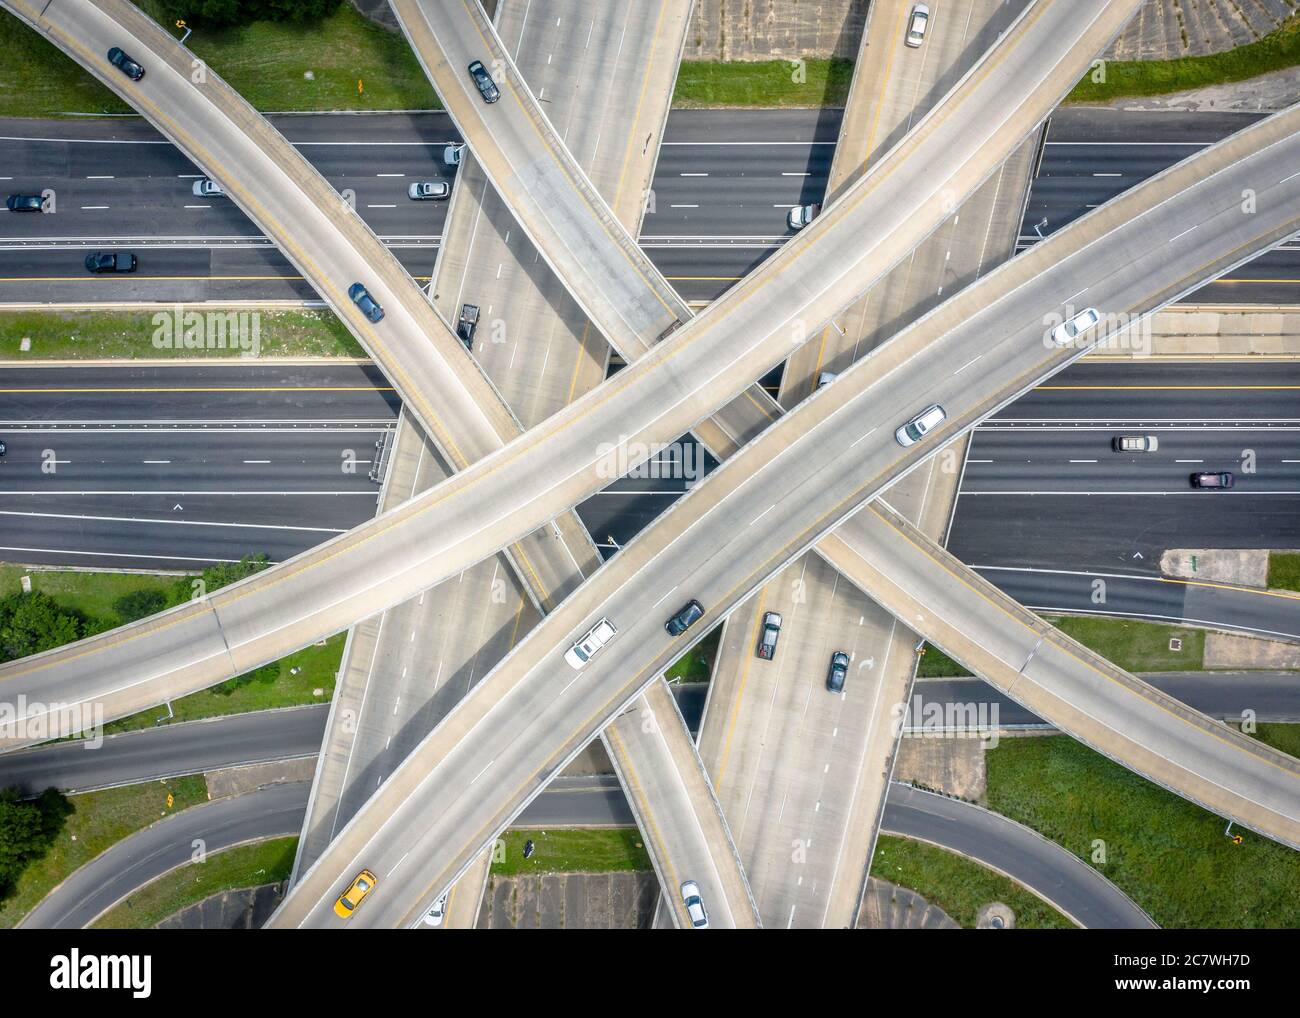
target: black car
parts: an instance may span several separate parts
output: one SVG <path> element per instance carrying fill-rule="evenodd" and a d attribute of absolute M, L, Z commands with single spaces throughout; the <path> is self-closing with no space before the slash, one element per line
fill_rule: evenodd
<path fill-rule="evenodd" d="M 704 609 L 697 600 L 692 599 L 676 613 L 666 621 L 665 628 L 669 635 L 675 637 L 681 634 L 704 615 Z"/>
<path fill-rule="evenodd" d="M 378 323 L 384 316 L 384 310 L 371 296 L 361 282 L 355 282 L 348 290 L 349 297 L 363 312 L 372 323 Z"/>
<path fill-rule="evenodd" d="M 481 61 L 476 60 L 468 65 L 468 70 L 484 101 L 490 104 L 496 102 L 500 96 L 499 90 L 492 77 Z"/>
<path fill-rule="evenodd" d="M 118 47 L 113 47 L 107 53 L 108 61 L 133 81 L 138 81 L 144 77 L 145 69 Z"/>
<path fill-rule="evenodd" d="M 1232 472 L 1222 471 L 1224 472 L 1198 472 L 1190 475 L 1190 483 L 1193 488 L 1220 489 L 1230 489 L 1234 486 L 1235 478 Z"/>
<path fill-rule="evenodd" d="M 474 336 L 480 315 L 480 306 L 466 303 L 462 307 L 457 324 L 457 333 L 467 349 L 472 352 Z"/>
<path fill-rule="evenodd" d="M 125 273 L 134 272 L 137 267 L 137 260 L 135 254 L 128 252 L 93 252 L 85 257 L 85 266 L 88 271 L 95 274 L 120 272 Z"/>
<path fill-rule="evenodd" d="M 41 195 L 28 195 L 17 194 L 8 196 L 5 204 L 10 212 L 41 212 L 43 208 L 43 199 Z"/>
<path fill-rule="evenodd" d="M 843 692 L 850 658 L 845 652 L 834 652 L 832 655 L 826 685 L 829 692 L 836 693 Z"/>

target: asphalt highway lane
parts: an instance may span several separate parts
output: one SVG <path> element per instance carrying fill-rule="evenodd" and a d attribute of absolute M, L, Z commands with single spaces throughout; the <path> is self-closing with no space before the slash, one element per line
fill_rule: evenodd
<path fill-rule="evenodd" d="M 0 297 L 7 299 L 114 300 L 315 299 L 314 291 L 227 198 L 196 198 L 189 190 L 201 172 L 141 120 L 126 118 L 103 121 L 0 120 L 0 155 L 12 192 L 55 189 L 56 216 L 0 216 Z M 686 300 L 713 300 L 789 239 L 784 213 L 793 205 L 821 201 L 839 126 L 840 110 L 676 110 L 670 115 L 640 242 L 655 264 Z M 412 203 L 405 189 L 414 180 L 456 180 L 441 158 L 446 144 L 461 140 L 444 113 L 367 116 L 277 115 L 269 119 L 336 188 L 352 190 L 358 212 L 417 281 L 428 282 L 446 216 L 446 202 Z M 1166 114 L 1067 108 L 1054 113 L 1039 176 L 1035 180 L 1022 231 L 1023 245 L 1038 240 L 1033 227 L 1047 218 L 1046 235 L 1132 185 L 1259 118 L 1252 114 Z M 1300 251 L 1290 244 L 1233 271 L 1231 283 L 1212 283 L 1192 298 L 1206 301 L 1286 302 L 1300 283 Z M 134 249 L 141 259 L 135 279 L 91 279 L 80 262 L 90 247 Z"/>

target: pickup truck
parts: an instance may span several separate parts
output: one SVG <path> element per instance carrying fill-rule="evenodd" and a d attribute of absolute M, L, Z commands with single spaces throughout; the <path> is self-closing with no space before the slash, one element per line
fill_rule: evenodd
<path fill-rule="evenodd" d="M 601 649 L 614 638 L 617 632 L 613 624 L 606 618 L 602 618 L 599 622 L 573 645 L 565 654 L 565 660 L 575 669 L 580 669 Z"/>
<path fill-rule="evenodd" d="M 765 660 L 772 660 L 777 646 L 782 620 L 781 614 L 774 612 L 765 612 L 756 652 L 758 657 Z"/>

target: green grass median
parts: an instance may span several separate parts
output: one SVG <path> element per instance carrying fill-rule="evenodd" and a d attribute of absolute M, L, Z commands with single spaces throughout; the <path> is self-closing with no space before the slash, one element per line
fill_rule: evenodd
<path fill-rule="evenodd" d="M 1297 927 L 1300 923 L 1300 854 L 1245 830 L 1242 845 L 1234 845 L 1224 833 L 1226 821 L 1132 773 L 1066 736 L 1008 739 L 987 753 L 987 804 L 991 809 L 1027 825 L 1093 865 L 1166 928 Z"/>
<path fill-rule="evenodd" d="M 648 871 L 652 866 L 639 830 L 632 828 L 566 828 L 551 830 L 514 829 L 506 831 L 495 851 L 491 872 L 499 877 L 551 872 L 585 872 Z M 524 845 L 527 840 L 534 841 L 535 851 L 530 858 L 524 859 Z"/>
<path fill-rule="evenodd" d="M 1134 61 L 1107 61 L 1104 66 L 1104 81 L 1092 81 L 1092 72 L 1076 85 L 1065 101 L 1071 103 L 1103 103 L 1122 98 L 1152 96 L 1245 80 L 1300 64 L 1300 16 L 1293 15 L 1288 21 L 1257 41 L 1215 54 L 1166 60 Z"/>
<path fill-rule="evenodd" d="M 192 319 L 180 321 L 181 334 L 210 338 L 214 346 L 174 342 L 176 317 L 170 305 L 156 311 L 52 311 L 38 310 L 0 311 L 0 360 L 21 363 L 25 361 L 109 359 L 255 359 L 259 357 L 366 357 L 366 352 L 332 312 L 311 310 L 273 311 L 204 308 L 180 304 L 183 311 L 204 316 L 201 328 Z M 235 328 L 243 328 L 242 348 L 235 340 Z M 223 319 L 209 326 L 209 315 Z"/>

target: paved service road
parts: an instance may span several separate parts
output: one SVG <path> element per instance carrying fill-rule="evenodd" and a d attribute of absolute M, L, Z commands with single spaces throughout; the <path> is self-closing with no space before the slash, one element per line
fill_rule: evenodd
<path fill-rule="evenodd" d="M 1081 926 L 1092 929 L 1151 929 L 1157 926 L 1143 910 L 1091 865 L 1023 825 L 973 804 L 925 791 L 894 782 L 890 787 L 882 822 L 885 832 L 928 842 L 972 859 L 1007 876 L 1033 892 Z"/>
<path fill-rule="evenodd" d="M 68 877 L 19 923 L 20 928 L 53 929 L 81 929 L 137 889 L 173 870 L 191 863 L 196 838 L 202 841 L 208 854 L 246 843 L 295 834 L 300 827 L 307 794 L 306 783 L 296 782 L 266 786 L 253 792 L 212 801 L 178 812 L 114 844 Z"/>

